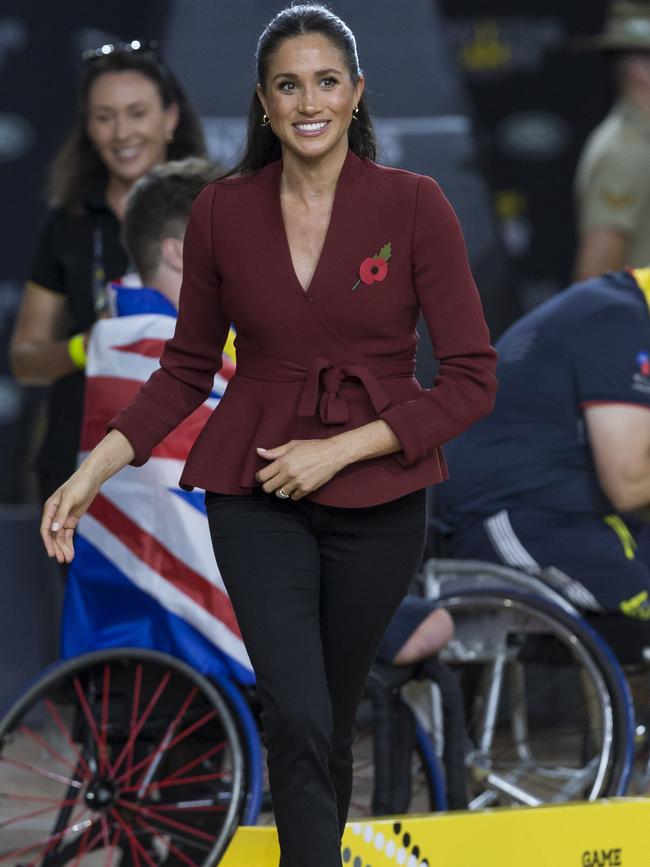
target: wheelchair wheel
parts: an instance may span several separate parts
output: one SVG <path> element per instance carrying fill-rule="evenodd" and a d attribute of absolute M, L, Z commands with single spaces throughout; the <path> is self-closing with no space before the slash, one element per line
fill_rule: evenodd
<path fill-rule="evenodd" d="M 179 660 L 155 651 L 121 648 L 90 653 L 63 663 L 45 675 L 14 705 L 0 724 L 0 863 L 84 867 L 103 863 L 107 865 L 212 865 L 218 861 L 238 823 L 244 802 L 242 746 L 233 717 L 221 695 L 205 678 Z"/>
<path fill-rule="evenodd" d="M 577 799 L 588 800 L 624 793 L 629 779 L 633 750 L 634 715 L 627 682 L 609 648 L 583 621 L 547 600 L 510 591 L 485 589 L 465 592 L 438 600 L 454 617 L 456 636 L 440 656 L 445 663 L 460 670 L 464 686 L 469 743 L 466 758 L 471 809 L 497 805 L 554 803 Z"/>
<path fill-rule="evenodd" d="M 412 711 L 396 692 L 393 698 L 392 718 L 395 729 L 392 745 L 376 742 L 381 737 L 371 701 L 362 702 L 357 715 L 357 732 L 353 747 L 353 785 L 349 816 L 351 820 L 376 816 L 439 811 L 447 808 L 443 773 L 438 758 L 427 734 L 415 719 Z"/>

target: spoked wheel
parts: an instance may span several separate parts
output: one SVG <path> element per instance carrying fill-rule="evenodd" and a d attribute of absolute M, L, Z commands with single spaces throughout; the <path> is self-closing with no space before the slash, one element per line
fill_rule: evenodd
<path fill-rule="evenodd" d="M 244 803 L 242 747 L 231 712 L 215 688 L 194 670 L 166 654 L 139 649 L 118 649 L 94 652 L 66 662 L 42 678 L 14 706 L 0 724 L 0 863 L 15 865 L 110 867 L 114 864 L 142 867 L 160 864 L 199 867 L 216 863 L 235 829 Z"/>
<path fill-rule="evenodd" d="M 429 812 L 446 808 L 442 774 L 437 757 L 426 732 L 417 723 L 410 708 L 396 694 L 395 699 L 395 711 L 402 715 L 405 724 L 397 735 L 398 743 L 392 746 L 376 743 L 376 722 L 371 701 L 363 701 L 357 715 L 357 732 L 353 747 L 353 788 L 349 814 L 351 819 L 367 818 L 371 816 Z M 377 762 L 381 762 L 381 767 L 377 768 Z"/>
<path fill-rule="evenodd" d="M 471 809 L 496 805 L 556 803 L 572 800 L 588 800 L 624 793 L 628 781 L 633 750 L 633 713 L 627 684 L 615 659 L 585 623 L 560 608 L 537 597 L 497 590 L 462 593 L 439 601 L 454 617 L 456 636 L 440 656 L 448 665 L 460 668 L 464 679 L 469 742 L 467 756 Z"/>

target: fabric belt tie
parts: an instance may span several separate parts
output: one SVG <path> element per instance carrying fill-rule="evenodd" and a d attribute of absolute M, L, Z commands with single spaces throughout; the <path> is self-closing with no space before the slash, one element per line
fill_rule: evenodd
<path fill-rule="evenodd" d="M 394 377 L 411 377 L 415 374 L 413 358 L 391 360 L 365 365 L 336 365 L 327 358 L 316 358 L 308 369 L 293 362 L 262 357 L 241 355 L 237 360 L 236 375 L 274 382 L 304 382 L 297 413 L 299 417 L 310 417 L 318 414 L 324 424 L 346 424 L 350 418 L 350 410 L 347 402 L 340 392 L 343 383 L 354 379 L 363 387 L 376 413 L 380 413 L 389 405 L 390 401 L 380 384 L 379 380 Z"/>

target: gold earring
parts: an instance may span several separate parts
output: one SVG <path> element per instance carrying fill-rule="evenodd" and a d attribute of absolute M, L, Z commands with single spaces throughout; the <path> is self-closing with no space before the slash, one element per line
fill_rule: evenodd
<path fill-rule="evenodd" d="M 353 109 L 352 118 L 354 121 L 358 120 L 359 105 L 358 107 L 358 105 Z"/>
<path fill-rule="evenodd" d="M 261 124 L 262 128 L 270 125 L 270 121 L 265 112 L 263 115 L 263 119 Z"/>

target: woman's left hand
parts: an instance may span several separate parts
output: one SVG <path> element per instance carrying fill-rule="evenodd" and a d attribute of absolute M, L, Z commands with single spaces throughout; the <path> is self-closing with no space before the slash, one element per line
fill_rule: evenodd
<path fill-rule="evenodd" d="M 267 493 L 282 491 L 293 499 L 297 500 L 318 489 L 348 464 L 342 445 L 333 438 L 321 440 L 295 440 L 271 449 L 258 448 L 257 453 L 271 463 L 256 474 L 256 479 Z"/>

